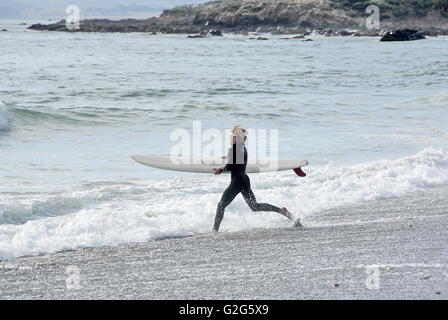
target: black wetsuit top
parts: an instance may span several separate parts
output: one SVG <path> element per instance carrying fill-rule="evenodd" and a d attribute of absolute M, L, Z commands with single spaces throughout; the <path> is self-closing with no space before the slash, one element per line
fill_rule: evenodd
<path fill-rule="evenodd" d="M 246 147 L 243 145 L 233 144 L 231 149 L 229 149 L 228 160 L 227 164 L 222 168 L 222 171 L 230 171 L 232 180 L 238 176 L 242 176 L 246 175 L 246 171 L 248 156 Z"/>

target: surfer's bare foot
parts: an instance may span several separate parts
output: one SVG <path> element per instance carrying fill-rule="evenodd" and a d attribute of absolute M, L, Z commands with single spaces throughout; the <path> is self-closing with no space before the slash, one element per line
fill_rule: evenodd
<path fill-rule="evenodd" d="M 288 208 L 283 207 L 280 211 L 280 213 L 286 217 L 294 223 L 294 227 L 298 228 L 302 228 L 304 227 L 301 223 L 299 218 L 298 217 L 295 221 L 294 218 L 293 219 L 292 214 L 286 209 Z"/>
<path fill-rule="evenodd" d="M 283 207 L 280 211 L 280 213 L 286 217 L 291 220 L 293 220 L 292 214 L 288 211 L 286 207 Z"/>
<path fill-rule="evenodd" d="M 300 219 L 297 219 L 294 223 L 294 227 L 298 228 L 302 228 L 305 227 L 301 224 Z"/>

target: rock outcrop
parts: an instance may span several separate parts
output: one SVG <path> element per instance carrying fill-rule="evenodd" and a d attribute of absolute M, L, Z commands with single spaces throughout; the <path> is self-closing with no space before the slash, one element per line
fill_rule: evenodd
<path fill-rule="evenodd" d="M 65 27 L 65 21 L 46 25 L 38 24 L 28 27 L 35 30 L 66 31 L 95 32 L 146 32 L 169 33 L 206 34 L 213 30 L 221 30 L 225 32 L 245 33 L 250 32 L 270 32 L 274 34 L 302 34 L 307 32 L 329 36 L 358 36 L 369 35 L 380 36 L 381 30 L 366 28 L 366 7 L 373 2 L 381 7 L 381 29 L 414 29 L 423 30 L 432 35 L 448 34 L 448 8 L 431 6 L 428 3 L 428 9 L 422 10 L 420 15 L 411 12 L 406 15 L 401 11 L 411 5 L 408 0 L 373 0 L 368 2 L 351 0 L 222 0 L 197 5 L 188 5 L 166 10 L 158 17 L 140 20 L 131 19 L 118 21 L 102 20 L 82 20 L 79 30 L 70 30 Z M 437 1 L 435 0 L 420 0 L 424 1 Z"/>
<path fill-rule="evenodd" d="M 426 38 L 424 34 L 416 30 L 408 29 L 397 29 L 399 30 L 390 31 L 386 31 L 382 36 L 380 40 L 381 41 L 408 41 L 425 39 Z"/>

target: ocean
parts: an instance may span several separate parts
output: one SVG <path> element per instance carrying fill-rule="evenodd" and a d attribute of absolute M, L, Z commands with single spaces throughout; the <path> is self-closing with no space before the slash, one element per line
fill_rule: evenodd
<path fill-rule="evenodd" d="M 253 189 L 259 201 L 285 206 L 308 228 L 329 228 L 365 219 L 379 221 L 374 213 L 379 201 L 388 200 L 395 210 L 407 203 L 393 200 L 425 194 L 424 200 L 431 204 L 433 191 L 448 188 L 448 80 L 447 36 L 412 42 L 382 43 L 375 37 L 313 37 L 313 42 L 268 35 L 270 41 L 255 41 L 244 35 L 229 35 L 199 39 L 187 39 L 185 35 L 31 32 L 20 21 L 0 20 L 0 44 L 0 260 L 92 247 L 105 247 L 164 239 L 206 235 L 211 232 L 217 203 L 230 177 L 162 171 L 137 164 L 129 157 L 134 154 L 168 154 L 175 143 L 169 138 L 176 129 L 192 130 L 194 121 L 200 121 L 202 128 L 223 131 L 237 125 L 258 130 L 278 130 L 278 154 L 280 158 L 308 160 L 307 178 L 299 178 L 291 171 L 250 175 Z M 220 231 L 227 234 L 288 228 L 289 224 L 283 217 L 269 213 L 251 212 L 242 198 L 238 197 L 227 209 Z M 369 207 L 365 217 L 348 218 L 344 215 L 324 216 L 326 211 L 361 206 Z"/>

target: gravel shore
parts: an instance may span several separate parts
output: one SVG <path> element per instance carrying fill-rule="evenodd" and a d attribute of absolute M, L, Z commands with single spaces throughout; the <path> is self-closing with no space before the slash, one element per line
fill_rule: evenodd
<path fill-rule="evenodd" d="M 265 229 L 234 233 L 202 234 L 187 238 L 168 239 L 113 247 L 89 248 L 40 256 L 21 257 L 0 262 L 0 299 L 444 299 L 448 298 L 448 274 L 447 253 L 448 233 L 447 188 L 442 187 L 400 198 L 371 202 L 329 210 L 303 220 L 306 229 Z M 79 270 L 79 283 L 76 278 Z"/>

